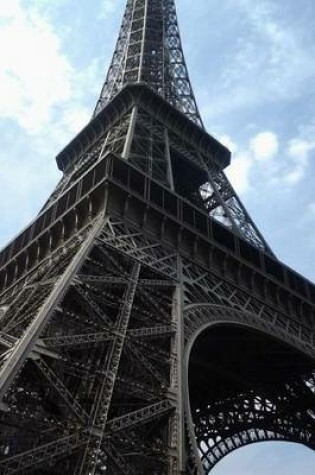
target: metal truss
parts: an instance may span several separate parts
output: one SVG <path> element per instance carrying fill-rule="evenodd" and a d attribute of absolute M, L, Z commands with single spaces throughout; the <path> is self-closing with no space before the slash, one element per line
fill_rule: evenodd
<path fill-rule="evenodd" d="M 186 433 L 180 424 L 178 390 L 181 386 L 178 365 L 183 348 L 178 338 L 181 331 L 188 347 L 198 329 L 217 321 L 244 322 L 311 354 L 310 340 L 303 340 L 305 331 L 287 315 L 263 303 L 187 260 L 180 261 L 177 255 L 159 241 L 115 218 L 100 219 L 80 233 L 69 253 L 66 248 L 60 256 L 62 263 L 54 266 L 44 280 L 49 287 L 37 285 L 31 277 L 25 280 L 30 303 L 33 291 L 40 292 L 45 303 L 80 255 L 80 261 L 67 287 L 63 286 L 63 300 L 54 299 L 56 306 L 29 349 L 23 353 L 21 366 L 3 399 L 3 406 L 10 409 L 4 420 L 1 443 L 4 458 L 0 463 L 2 473 L 32 473 L 48 464 L 53 474 L 66 462 L 68 473 L 102 473 L 102 467 L 108 467 L 111 473 L 144 473 L 152 469 L 167 474 L 167 467 L 175 473 L 180 468 L 180 456 L 174 456 L 172 451 L 185 441 L 185 471 L 192 474 L 207 472 L 222 456 L 241 445 L 267 439 L 295 440 L 311 446 L 312 429 L 302 418 L 296 426 L 289 417 L 294 403 L 277 392 L 274 397 L 281 402 L 282 424 L 278 416 L 279 402 L 275 405 L 271 416 L 266 408 L 273 399 L 269 394 L 259 399 L 257 394 L 240 394 L 237 400 L 224 400 L 201 411 L 186 414 Z M 32 319 L 37 319 L 36 310 L 24 312 L 18 300 L 26 297 L 17 285 L 17 295 L 12 288 L 5 300 L 6 311 L 3 316 L 6 332 L 2 332 L 3 366 L 8 362 L 15 343 L 24 339 Z M 179 281 L 184 292 L 183 329 L 178 318 L 178 297 L 173 293 Z M 304 387 L 310 394 L 305 396 L 300 386 L 294 401 L 302 401 L 310 396 L 313 385 L 311 376 Z M 218 420 L 222 421 L 223 413 L 229 420 L 230 433 L 219 432 Z M 39 430 L 33 434 L 29 429 L 30 420 Z M 83 255 L 88 235 L 90 238 L 89 251 Z M 124 431 L 125 438 L 116 439 L 114 433 Z M 202 466 L 196 448 L 195 436 L 202 456 Z M 21 311 L 18 320 L 12 310 L 19 307 Z M 25 425 L 22 432 L 16 418 Z M 268 413 L 263 426 L 261 422 L 264 413 Z M 236 417 L 232 423 L 231 407 Z M 243 426 L 236 425 L 242 417 Z M 286 399 L 287 415 L 283 412 Z"/>
<path fill-rule="evenodd" d="M 4 473 L 25 473 L 43 469 L 48 462 L 52 473 L 57 473 L 65 462 L 69 473 L 102 473 L 102 467 L 109 467 L 110 473 L 123 473 L 127 462 L 129 473 L 145 473 L 151 469 L 162 473 L 177 473 L 184 465 L 187 473 L 200 474 L 208 470 L 224 455 L 239 445 L 269 438 L 297 441 L 311 445 L 312 425 L 309 430 L 305 421 L 296 429 L 285 432 L 283 423 L 276 426 L 268 418 L 263 429 L 251 426 L 253 416 L 247 417 L 244 405 L 239 404 L 237 420 L 244 414 L 244 430 L 231 426 L 232 433 L 219 435 L 223 441 L 210 447 L 204 436 L 204 419 L 186 409 L 186 432 L 183 411 L 189 397 L 182 395 L 182 355 L 194 340 L 194 335 L 211 324 L 218 322 L 247 325 L 286 342 L 291 346 L 314 357 L 314 340 L 309 322 L 279 298 L 275 300 L 270 290 L 262 295 L 258 285 L 236 267 L 232 274 L 239 277 L 234 282 L 206 266 L 197 265 L 193 259 L 181 258 L 181 250 L 166 244 L 162 234 L 154 235 L 146 227 L 131 225 L 130 220 L 111 217 L 103 212 L 87 218 L 86 224 L 74 228 L 74 234 L 69 240 L 67 232 L 57 248 L 46 256 L 38 251 L 28 274 L 7 286 L 1 297 L 1 324 L 2 424 L 3 460 L 0 465 Z M 143 447 L 143 441 L 153 420 L 152 435 Z M 117 429 L 126 432 L 126 439 L 113 437 Z M 198 453 L 202 449 L 204 455 L 202 465 Z M 306 387 L 313 387 L 311 376 Z M 223 401 L 229 408 L 232 401 Z M 36 431 L 29 429 L 31 422 Z M 303 402 L 302 392 L 298 399 Z"/>
<path fill-rule="evenodd" d="M 275 384 L 263 388 L 263 383 L 256 387 L 250 385 L 247 392 L 238 392 L 232 398 L 231 393 L 226 399 L 211 393 L 211 386 L 207 389 L 207 381 L 203 382 L 203 391 L 208 394 L 203 398 L 204 406 L 199 401 L 193 410 L 193 415 L 189 416 L 191 433 L 196 435 L 197 442 L 195 453 L 201 453 L 202 469 L 207 474 L 225 455 L 242 446 L 266 440 L 280 440 L 297 442 L 315 448 L 315 435 L 314 417 L 311 408 L 314 402 L 313 381 L 312 369 L 307 370 L 309 375 L 304 377 L 302 369 L 298 380 L 291 380 L 279 387 Z M 202 330 L 218 324 L 243 325 L 274 337 L 289 344 L 314 358 L 315 354 L 313 331 L 301 322 L 294 322 L 290 316 L 277 309 L 255 299 L 253 293 L 249 294 L 236 287 L 187 262 L 183 269 L 185 293 L 187 305 L 184 309 L 185 315 L 185 336 L 187 340 L 188 349 Z M 289 371 L 293 374 L 293 368 Z"/>
<path fill-rule="evenodd" d="M 118 223 L 103 219 L 102 215 L 76 238 L 77 245 L 66 247 L 44 278 L 50 283 L 42 286 L 30 277 L 24 294 L 18 286 L 16 294 L 12 288 L 5 298 L 7 310 L 3 316 L 1 381 L 2 405 L 7 415 L 2 428 L 1 443 L 3 459 L 0 463 L 0 473 L 26 473 L 49 466 L 57 473 L 64 459 L 69 473 L 102 473 L 104 465 L 112 473 L 143 473 L 156 467 L 166 467 L 168 462 L 168 436 L 167 423 L 176 405 L 167 393 L 170 388 L 171 342 L 176 332 L 170 313 L 175 283 L 165 273 L 154 270 L 154 260 L 157 268 L 158 256 L 151 256 L 153 268 L 143 261 L 144 253 L 150 256 L 150 245 L 136 246 L 136 237 L 128 236 L 128 250 L 124 247 L 124 235 L 117 236 Z M 114 433 L 121 431 L 130 436 L 125 448 L 120 437 L 115 444 Z M 136 454 L 132 463 L 127 455 L 131 439 Z M 32 432 L 30 421 L 43 426 L 38 432 Z M 147 440 L 145 435 L 154 420 L 154 432 Z M 143 456 L 140 444 L 145 438 L 147 447 Z M 16 418 L 25 424 L 22 432 L 19 428 Z M 54 304 L 50 310 L 49 301 Z M 36 334 L 31 330 L 36 326 Z"/>
<path fill-rule="evenodd" d="M 196 436 L 203 466 L 207 473 L 210 469 L 227 454 L 240 447 L 256 442 L 272 440 L 293 441 L 305 444 L 311 448 L 315 448 L 314 429 L 314 419 L 309 415 L 307 410 L 298 414 L 293 412 L 292 408 L 298 406 L 303 408 L 302 400 L 306 399 L 304 403 L 307 408 L 312 403 L 310 397 L 308 404 L 302 387 L 293 391 L 289 385 L 282 392 L 278 389 L 277 394 L 270 394 L 257 397 L 253 391 L 243 394 L 239 394 L 232 398 L 219 402 L 194 413 L 194 419 L 196 426 Z"/>
<path fill-rule="evenodd" d="M 97 135 L 100 126 L 97 122 L 94 129 L 93 124 L 98 118 L 91 122 L 90 126 L 93 130 L 89 133 L 96 135 L 96 140 L 75 160 L 73 164 L 64 170 L 65 174 L 54 192 L 41 212 L 43 212 L 56 201 L 59 197 L 78 183 L 91 167 L 101 161 L 105 161 L 109 153 L 115 153 L 123 158 L 147 176 L 186 199 L 212 219 L 225 226 L 257 249 L 274 257 L 270 248 L 246 210 L 222 169 L 215 161 L 210 153 L 201 152 L 199 144 L 192 145 L 187 138 L 187 134 L 180 130 L 174 133 L 166 122 L 168 116 L 156 118 L 155 111 L 161 104 L 154 104 L 148 108 L 148 102 L 144 99 L 142 104 L 126 107 L 121 116 L 117 117 L 111 127 Z M 179 170 L 187 161 L 192 165 L 183 173 Z M 84 143 L 77 143 L 80 149 L 84 147 Z M 103 116 L 107 118 L 106 107 Z M 191 172 L 194 180 L 189 179 Z M 128 91 L 121 91 L 122 96 Z M 219 144 L 223 153 L 225 149 Z M 186 125 L 191 125 L 189 120 Z"/>
<path fill-rule="evenodd" d="M 200 187 L 200 193 L 205 207 L 212 218 L 224 225 L 241 236 L 245 240 L 262 251 L 267 253 L 273 255 L 272 251 L 248 213 L 224 172 L 215 167 L 211 167 L 208 172 L 209 181 Z"/>
<path fill-rule="evenodd" d="M 189 80 L 180 39 L 174 0 L 128 0 L 115 52 L 93 119 L 56 158 L 64 175 L 36 219 L 0 253 L 0 474 L 95 475 L 109 474 L 204 475 L 222 458 L 237 447 L 262 440 L 291 440 L 314 448 L 315 345 L 315 286 L 278 262 L 224 174 L 231 153 L 204 131 Z M 256 374 L 255 357 L 271 369 L 260 373 L 266 380 L 246 380 L 246 367 Z M 236 345 L 242 331 L 259 345 L 249 345 L 247 359 Z M 223 359 L 228 368 L 212 370 L 211 364 L 222 347 L 230 357 Z M 219 342 L 214 355 L 206 353 Z M 232 333 L 229 344 L 223 339 Z"/>
<path fill-rule="evenodd" d="M 115 50 L 101 94 L 95 110 L 96 115 L 126 84 L 137 83 L 145 83 L 195 123 L 202 126 L 202 121 L 196 103 L 190 82 L 182 48 L 174 0 L 128 0 Z"/>
<path fill-rule="evenodd" d="M 199 267 L 189 262 L 184 266 L 183 277 L 187 305 L 185 309 L 185 336 L 188 342 L 200 327 L 212 321 L 235 322 L 248 324 L 288 342 L 313 357 L 315 353 L 314 344 L 314 328 L 307 322 L 290 314 L 290 307 L 286 306 L 281 302 L 268 303 L 267 299 L 262 300 L 254 293 L 253 289 L 247 290 L 215 275 L 210 272 L 206 272 Z"/>

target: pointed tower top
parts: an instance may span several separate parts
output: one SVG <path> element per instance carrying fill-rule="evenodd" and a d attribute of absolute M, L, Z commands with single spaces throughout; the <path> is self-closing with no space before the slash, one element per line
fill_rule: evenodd
<path fill-rule="evenodd" d="M 137 83 L 144 83 L 157 92 L 172 105 L 183 113 L 199 126 L 203 126 L 191 85 L 183 53 L 175 6 L 175 0 L 128 0 L 114 53 L 100 97 L 97 103 L 94 114 L 95 116 L 126 84 Z"/>

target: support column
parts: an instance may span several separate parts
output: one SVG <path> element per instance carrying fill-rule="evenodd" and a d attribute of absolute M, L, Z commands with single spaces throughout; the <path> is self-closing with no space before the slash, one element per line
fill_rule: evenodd
<path fill-rule="evenodd" d="M 24 333 L 14 347 L 0 370 L 0 399 L 1 401 L 19 371 L 37 342 L 39 336 L 59 303 L 66 292 L 71 282 L 91 248 L 94 242 L 96 236 L 100 231 L 103 224 L 103 213 L 97 219 L 94 224 L 85 240 L 68 266 L 59 278 L 52 292 L 41 307 L 31 323 L 27 328 Z"/>
<path fill-rule="evenodd" d="M 183 337 L 183 310 L 182 312 L 183 302 L 182 269 L 181 257 L 178 257 L 178 282 L 174 291 L 172 314 L 172 326 L 174 327 L 175 333 L 171 341 L 171 375 L 170 398 L 173 400 L 176 410 L 170 422 L 170 427 L 169 458 L 170 462 L 169 467 L 169 475 L 178 475 L 185 474 L 185 439 L 184 416 L 183 386 L 182 381 L 183 351 L 184 340 Z"/>
<path fill-rule="evenodd" d="M 138 112 L 138 107 L 134 106 L 132 110 L 130 121 L 128 129 L 127 136 L 125 141 L 124 148 L 122 154 L 122 158 L 128 160 L 130 155 L 131 147 L 134 134 L 134 131 L 136 123 Z"/>
<path fill-rule="evenodd" d="M 168 131 L 165 127 L 165 151 L 167 163 L 167 175 L 171 191 L 175 192 L 175 188 L 173 174 L 171 159 L 170 151 L 169 136 Z"/>

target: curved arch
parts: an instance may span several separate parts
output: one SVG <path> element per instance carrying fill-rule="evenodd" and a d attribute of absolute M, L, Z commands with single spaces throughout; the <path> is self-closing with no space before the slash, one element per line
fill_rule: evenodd
<path fill-rule="evenodd" d="M 237 450 L 245 447 L 249 445 L 266 442 L 289 442 L 307 446 L 309 448 L 313 449 L 313 447 L 309 447 L 307 444 L 303 444 L 298 440 L 294 440 L 293 438 L 285 437 L 266 431 L 264 435 L 255 433 L 256 432 L 250 433 L 243 431 L 245 432 L 236 434 L 235 433 L 235 437 L 227 440 L 216 448 L 217 452 L 214 449 L 214 452 L 206 454 L 205 456 L 201 458 L 201 463 L 204 471 L 209 471 L 219 462 L 224 458 Z M 237 445 L 235 442 L 237 439 L 239 442 Z"/>
<path fill-rule="evenodd" d="M 280 345 L 286 345 L 308 358 L 315 358 L 314 347 L 291 334 L 289 327 L 285 328 L 273 322 L 267 321 L 247 311 L 241 311 L 220 305 L 210 304 L 194 304 L 186 307 L 184 312 L 185 332 L 184 381 L 184 397 L 186 405 L 185 409 L 190 440 L 200 473 L 208 472 L 215 464 L 229 453 L 240 447 L 260 441 L 280 440 L 301 443 L 311 448 L 315 448 L 314 441 L 310 442 L 309 434 L 302 438 L 301 433 L 294 434 L 290 428 L 281 427 L 281 431 L 277 432 L 263 428 L 259 422 L 262 416 L 258 412 L 257 417 L 252 420 L 252 425 L 227 437 L 218 437 L 211 447 L 201 444 L 197 445 L 196 436 L 198 428 L 198 421 L 204 427 L 206 423 L 202 413 L 199 421 L 193 420 L 191 410 L 189 388 L 189 378 L 188 374 L 190 357 L 192 349 L 199 336 L 210 328 L 224 325 L 242 328 L 250 332 L 255 331 L 267 338 L 276 342 Z M 249 399 L 254 397 L 254 393 L 246 395 Z M 233 403 L 235 408 L 236 401 L 234 399 Z M 264 400 L 259 403 L 263 406 Z M 244 411 L 244 407 L 239 409 Z M 196 433 L 194 427 L 196 425 Z"/>
<path fill-rule="evenodd" d="M 188 305 L 184 310 L 184 320 L 186 347 L 185 351 L 190 351 L 193 344 L 200 333 L 213 324 L 232 323 L 239 325 L 243 325 L 268 334 L 272 337 L 283 341 L 293 346 L 312 358 L 315 358 L 315 337 L 312 338 L 313 344 L 309 343 L 298 337 L 290 331 L 290 327 L 285 323 L 281 326 L 278 320 L 273 321 L 269 321 L 257 315 L 245 310 L 240 310 L 221 305 L 206 303 Z"/>
<path fill-rule="evenodd" d="M 287 446 L 297 445 L 301 447 L 301 451 L 303 454 L 303 450 L 309 450 L 309 449 L 313 451 L 313 448 L 305 447 L 299 442 L 291 439 L 287 440 L 283 438 L 273 438 L 269 437 L 271 438 L 265 439 L 255 440 L 241 445 L 233 450 L 229 451 L 225 456 L 221 458 L 218 464 L 220 466 L 223 459 L 228 459 L 230 454 L 234 453 L 235 458 L 241 457 L 242 463 L 244 460 L 242 452 L 247 447 L 250 454 L 251 452 L 252 446 L 260 444 L 267 446 L 274 442 L 273 448 L 268 447 L 268 455 L 274 451 L 277 457 L 277 445 Z M 232 461 L 228 461 L 228 466 L 234 466 L 234 464 Z M 242 449 L 239 455 L 234 452 L 238 452 L 238 449 Z M 288 446 L 287 450 L 290 450 Z M 250 464 L 248 468 L 252 466 Z M 267 453 L 267 449 L 265 448 L 265 449 Z M 299 471 L 295 473 L 300 473 Z M 252 461 L 252 457 L 250 460 Z M 246 455 L 245 460 L 246 462 Z"/>

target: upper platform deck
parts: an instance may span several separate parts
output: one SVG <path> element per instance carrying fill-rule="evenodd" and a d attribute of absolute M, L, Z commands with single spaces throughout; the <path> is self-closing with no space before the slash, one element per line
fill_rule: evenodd
<path fill-rule="evenodd" d="M 135 106 L 150 113 L 150 115 L 162 123 L 172 132 L 181 138 L 184 144 L 195 149 L 202 154 L 205 166 L 210 167 L 215 163 L 220 169 L 224 169 L 230 164 L 231 158 L 231 152 L 217 140 L 193 122 L 183 113 L 176 109 L 160 96 L 144 84 L 138 83 L 125 86 L 114 98 L 111 102 L 100 111 L 83 129 L 56 157 L 58 167 L 61 171 L 65 172 L 75 164 L 79 160 L 83 153 L 88 152 L 99 139 L 122 117 Z"/>

